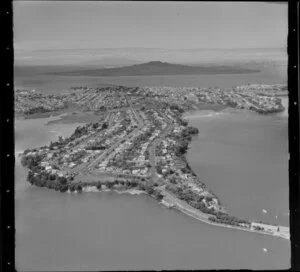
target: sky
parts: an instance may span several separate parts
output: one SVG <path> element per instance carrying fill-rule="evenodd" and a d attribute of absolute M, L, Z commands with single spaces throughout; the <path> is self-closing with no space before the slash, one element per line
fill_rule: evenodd
<path fill-rule="evenodd" d="M 102 52 L 99 56 L 106 57 L 111 55 L 110 51 L 115 50 L 115 56 L 131 58 L 144 56 L 155 49 L 159 53 L 164 51 L 182 52 L 194 49 L 211 49 L 215 48 L 224 49 L 249 48 L 286 48 L 288 28 L 287 15 L 287 4 L 282 4 L 259 2 L 133 2 L 121 2 L 113 1 L 109 2 L 67 1 L 14 1 L 14 46 L 17 56 L 24 56 L 27 52 L 32 57 L 28 52 L 51 50 L 56 49 L 60 51 L 74 49 L 80 50 L 95 49 Z M 140 55 L 131 53 L 133 51 L 138 52 L 143 51 Z"/>

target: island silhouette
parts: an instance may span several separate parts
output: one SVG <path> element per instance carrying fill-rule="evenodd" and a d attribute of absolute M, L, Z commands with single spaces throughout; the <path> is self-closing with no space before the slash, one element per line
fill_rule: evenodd
<path fill-rule="evenodd" d="M 238 74 L 259 73 L 260 70 L 244 68 L 239 66 L 212 65 L 210 66 L 191 66 L 187 65 L 175 64 L 159 61 L 150 61 L 150 62 L 115 68 L 101 68 L 83 69 L 70 71 L 66 71 L 54 72 L 54 74 L 76 76 L 140 76 L 163 75 L 199 75 L 232 74 Z"/>

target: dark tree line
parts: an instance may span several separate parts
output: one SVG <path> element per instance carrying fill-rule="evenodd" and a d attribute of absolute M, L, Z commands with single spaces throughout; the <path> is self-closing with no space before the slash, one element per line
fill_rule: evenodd
<path fill-rule="evenodd" d="M 66 192 L 69 188 L 69 182 L 67 178 L 62 176 L 62 177 L 43 171 L 38 172 L 34 172 L 30 170 L 29 170 L 27 178 L 27 181 L 31 184 L 40 187 L 45 187 L 56 190 L 57 191 Z"/>
<path fill-rule="evenodd" d="M 41 106 L 39 106 L 37 107 L 31 108 L 23 113 L 27 115 L 33 114 L 42 113 L 52 112 L 51 111 L 50 109 L 47 109 Z"/>
<path fill-rule="evenodd" d="M 44 157 L 43 155 L 32 155 L 28 156 L 24 155 L 23 157 L 22 155 L 21 162 L 22 166 L 26 167 L 32 170 L 35 169 L 39 169 L 40 167 L 40 163 Z"/>

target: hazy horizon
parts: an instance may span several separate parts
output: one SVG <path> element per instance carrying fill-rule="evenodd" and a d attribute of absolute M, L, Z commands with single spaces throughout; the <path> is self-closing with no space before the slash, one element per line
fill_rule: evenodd
<path fill-rule="evenodd" d="M 22 1 L 14 1 L 14 38 L 15 60 L 16 65 L 64 64 L 68 65 L 96 62 L 105 58 L 120 59 L 138 62 L 145 62 L 153 60 L 158 60 L 176 63 L 253 60 L 266 60 L 285 61 L 287 57 L 286 49 L 288 28 L 287 21 L 287 4 L 283 4 L 256 2 L 186 2 L 106 2 Z"/>
<path fill-rule="evenodd" d="M 15 50 L 15 65 L 25 66 L 28 65 L 96 65 L 100 64 L 107 65 L 130 65 L 152 61 L 163 61 L 173 63 L 213 63 L 252 62 L 268 62 L 272 61 L 287 63 L 287 49 L 283 48 L 277 48 L 225 49 L 203 49 L 185 50 L 147 48 L 113 48 L 109 49 L 45 49 L 26 51 Z"/>

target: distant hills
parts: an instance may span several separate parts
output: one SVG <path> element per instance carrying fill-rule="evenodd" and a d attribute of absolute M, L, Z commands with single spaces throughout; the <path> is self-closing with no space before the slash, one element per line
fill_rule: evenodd
<path fill-rule="evenodd" d="M 186 65 L 174 64 L 158 61 L 152 61 L 145 63 L 132 65 L 115 68 L 100 68 L 84 69 L 69 71 L 64 71 L 56 72 L 53 74 L 76 76 L 97 76 L 101 77 L 110 76 L 140 76 L 163 75 L 203 75 L 226 74 L 238 74 L 259 73 L 260 70 L 245 68 L 238 66 L 221 66 L 217 65 L 205 66 L 190 66 Z"/>

